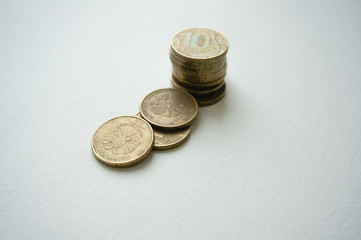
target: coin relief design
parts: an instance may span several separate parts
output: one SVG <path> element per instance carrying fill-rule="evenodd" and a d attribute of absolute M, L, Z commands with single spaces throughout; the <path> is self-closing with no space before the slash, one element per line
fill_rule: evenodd
<path fill-rule="evenodd" d="M 140 141 L 143 135 L 142 129 L 136 128 L 133 124 L 128 123 L 124 124 L 119 124 L 110 130 L 102 139 L 103 147 L 107 150 L 111 150 L 113 154 L 117 155 L 118 154 L 128 154 L 132 152 L 140 145 Z"/>
<path fill-rule="evenodd" d="M 194 97 L 185 91 L 173 88 L 168 88 L 166 89 L 159 89 L 148 94 L 143 100 L 140 106 L 140 111 L 142 116 L 151 124 L 157 127 L 167 129 L 180 129 L 190 125 L 191 121 L 195 118 L 198 112 L 198 105 Z"/>
<path fill-rule="evenodd" d="M 182 114 L 184 107 L 184 106 L 177 98 L 177 96 L 169 94 L 170 93 L 165 93 L 158 96 L 156 96 L 149 102 L 149 106 L 150 110 L 157 114 L 161 115 L 168 118 L 173 118 L 178 116 Z"/>
<path fill-rule="evenodd" d="M 228 40 L 222 35 L 213 30 L 202 28 L 192 28 L 180 32 L 176 34 L 173 38 L 171 42 L 173 48 L 181 54 L 185 55 L 187 57 L 203 59 L 212 58 L 219 56 L 226 53 L 228 49 Z"/>
<path fill-rule="evenodd" d="M 121 117 L 113 118 L 104 123 L 98 128 L 93 136 L 92 143 L 92 150 L 96 158 L 102 162 L 108 165 L 120 167 L 130 166 L 138 162 L 148 155 L 148 154 L 152 148 L 154 140 L 154 136 L 152 128 L 145 120 L 130 116 L 123 116 Z"/>

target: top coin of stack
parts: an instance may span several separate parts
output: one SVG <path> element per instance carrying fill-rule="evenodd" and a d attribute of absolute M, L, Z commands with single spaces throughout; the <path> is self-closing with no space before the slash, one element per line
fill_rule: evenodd
<path fill-rule="evenodd" d="M 180 31 L 172 38 L 170 50 L 170 58 L 173 68 L 171 81 L 174 87 L 185 90 L 194 96 L 200 106 L 205 106 L 213 104 L 219 101 L 225 94 L 225 78 L 227 65 L 226 56 L 228 49 L 228 40 L 221 34 L 213 30 L 202 28 L 194 28 Z"/>

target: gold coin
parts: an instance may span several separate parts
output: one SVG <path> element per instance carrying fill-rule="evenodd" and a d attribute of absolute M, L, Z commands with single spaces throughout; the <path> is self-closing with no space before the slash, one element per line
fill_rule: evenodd
<path fill-rule="evenodd" d="M 221 66 L 213 67 L 205 65 L 195 66 L 180 65 L 179 63 L 175 62 L 171 59 L 171 62 L 174 70 L 184 72 L 182 73 L 186 74 L 200 78 L 204 77 L 204 75 L 206 75 L 213 78 L 215 74 L 219 74 L 221 72 L 225 72 L 227 67 L 227 64 L 225 63 Z"/>
<path fill-rule="evenodd" d="M 107 165 L 115 167 L 127 167 L 136 164 L 145 158 L 150 152 L 153 146 L 154 138 L 153 130 L 149 123 L 142 119 L 132 116 L 121 116 L 109 120 L 104 123 L 97 129 L 92 138 L 91 148 L 93 153 L 98 160 Z"/>
<path fill-rule="evenodd" d="M 140 108 L 141 115 L 151 124 L 157 127 L 165 129 L 180 129 L 189 126 L 196 116 L 198 112 L 198 106 L 197 102 L 193 96 L 185 91 L 173 88 L 166 88 L 164 89 L 159 89 L 152 92 L 145 96 L 141 103 Z"/>
<path fill-rule="evenodd" d="M 201 83 L 212 82 L 222 77 L 226 74 L 226 69 L 227 65 L 226 65 L 220 70 L 216 72 L 215 72 L 208 70 L 201 69 L 197 71 L 196 70 L 192 70 L 179 68 L 173 64 L 173 72 L 177 74 L 181 78 L 185 79 L 188 81 L 197 83 Z"/>
<path fill-rule="evenodd" d="M 225 76 L 222 77 L 211 82 L 198 83 L 190 81 L 188 81 L 180 77 L 177 73 L 173 71 L 172 74 L 172 78 L 182 83 L 182 85 L 192 88 L 212 88 L 220 84 L 224 81 L 225 77 Z"/>
<path fill-rule="evenodd" d="M 180 56 L 174 52 L 176 51 L 172 49 L 174 48 L 170 48 L 169 53 L 169 57 L 173 60 L 181 64 L 192 65 L 197 66 L 202 65 L 206 65 L 214 67 L 224 64 L 226 60 L 226 55 L 222 55 L 222 56 L 216 58 L 206 59 L 199 59 L 187 58 Z"/>
<path fill-rule="evenodd" d="M 224 81 L 212 88 L 193 88 L 187 87 L 187 86 L 182 84 L 182 82 L 180 82 L 173 78 L 171 78 L 171 80 L 173 87 L 178 88 L 179 88 L 188 92 L 194 96 L 196 97 L 199 96 L 205 96 L 210 95 L 216 92 L 220 89 L 222 88 L 225 83 Z"/>
<path fill-rule="evenodd" d="M 198 66 L 203 65 L 207 65 L 213 67 L 215 67 L 219 65 L 223 65 L 225 63 L 226 59 L 226 55 L 223 55 L 219 57 L 207 59 L 195 59 L 181 56 L 177 54 L 175 50 L 171 47 L 169 51 L 169 55 L 171 59 L 181 64 L 191 65 Z"/>
<path fill-rule="evenodd" d="M 171 41 L 171 48 L 180 56 L 197 59 L 207 59 L 216 58 L 222 56 L 226 54 L 228 50 L 228 40 L 221 34 L 213 30 L 208 29 L 204 28 L 190 28 L 182 31 L 176 34 Z"/>
<path fill-rule="evenodd" d="M 208 106 L 216 103 L 222 99 L 225 95 L 226 85 L 224 84 L 222 88 L 217 92 L 211 95 L 207 96 L 200 97 L 196 97 L 197 101 L 199 105 L 199 106 L 203 107 L 204 106 Z"/>
<path fill-rule="evenodd" d="M 155 129 L 153 129 L 154 135 L 154 144 L 153 149 L 160 150 L 166 150 L 174 148 L 180 145 L 187 139 L 190 134 L 190 127 L 187 127 L 187 128 L 179 130 L 169 132 Z M 141 113 L 137 113 L 136 115 L 137 117 L 141 117 Z"/>

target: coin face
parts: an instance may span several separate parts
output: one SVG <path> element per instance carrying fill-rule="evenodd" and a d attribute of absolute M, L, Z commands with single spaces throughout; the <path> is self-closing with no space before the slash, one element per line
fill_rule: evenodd
<path fill-rule="evenodd" d="M 91 146 L 93 153 L 98 160 L 110 166 L 117 167 L 127 167 L 136 164 L 145 158 L 150 152 L 153 146 L 154 136 L 152 128 L 145 120 L 132 116 L 122 116 L 111 119 L 104 123 L 97 129 L 92 138 L 92 142 Z"/>
<path fill-rule="evenodd" d="M 153 149 L 160 150 L 166 150 L 174 148 L 182 144 L 188 137 L 190 133 L 190 127 L 188 127 L 180 130 L 170 131 L 169 132 L 155 129 L 153 129 L 154 133 L 154 144 Z M 141 117 L 141 113 L 137 113 L 136 115 L 137 117 Z"/>
<path fill-rule="evenodd" d="M 191 58 L 202 59 L 206 59 L 215 58 L 222 55 L 227 53 L 228 47 L 228 40 L 221 34 L 213 30 L 208 29 L 204 28 L 192 28 L 190 29 L 184 30 L 176 34 L 173 38 L 171 42 L 171 46 L 179 55 Z"/>
<path fill-rule="evenodd" d="M 166 129 L 180 129 L 189 126 L 196 116 L 198 112 L 198 104 L 194 97 L 188 93 L 182 90 L 173 88 L 166 88 L 154 91 L 150 93 L 145 97 L 141 103 L 140 108 L 141 115 L 150 123 L 155 126 L 161 128 Z"/>

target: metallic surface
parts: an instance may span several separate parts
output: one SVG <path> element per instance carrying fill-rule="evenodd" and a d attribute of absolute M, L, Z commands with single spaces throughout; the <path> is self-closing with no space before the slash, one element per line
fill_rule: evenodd
<path fill-rule="evenodd" d="M 211 95 L 203 97 L 198 97 L 196 98 L 199 105 L 200 106 L 208 106 L 214 104 L 218 102 L 225 96 L 226 86 L 227 85 L 223 85 L 221 89 L 215 93 Z"/>
<path fill-rule="evenodd" d="M 180 129 L 189 126 L 196 116 L 198 112 L 198 106 L 197 102 L 193 96 L 185 91 L 173 88 L 166 88 L 164 89 L 159 89 L 152 92 L 145 96 L 140 105 L 140 113 L 148 122 L 154 126 L 168 130 L 173 129 Z"/>
<path fill-rule="evenodd" d="M 141 161 L 149 154 L 152 149 L 154 141 L 154 136 L 152 127 L 145 120 L 132 116 L 121 116 L 109 120 L 104 123 L 97 129 L 92 138 L 91 147 L 94 155 L 100 162 L 113 167 L 127 167 L 135 164 Z"/>
<path fill-rule="evenodd" d="M 220 89 L 222 88 L 225 83 L 224 81 L 212 88 L 201 88 L 189 87 L 185 85 L 181 82 L 173 78 L 171 78 L 171 80 L 173 87 L 181 89 L 190 93 L 195 97 L 208 96 L 215 93 L 216 92 Z"/>
<path fill-rule="evenodd" d="M 175 35 L 172 40 L 171 43 L 172 48 L 181 56 L 198 59 L 206 59 L 215 58 L 223 55 L 227 53 L 228 47 L 228 40 L 221 34 L 213 30 L 204 28 L 190 28 L 192 29 L 187 29 L 180 32 Z"/>
<path fill-rule="evenodd" d="M 173 72 L 171 78 L 181 83 L 181 84 L 190 88 L 199 88 L 199 89 L 203 88 L 207 89 L 212 88 L 217 86 L 223 82 L 224 82 L 225 78 L 224 75 L 222 78 L 214 80 L 215 81 L 204 83 L 198 83 L 190 82 L 180 78 Z"/>
<path fill-rule="evenodd" d="M 190 133 L 190 127 L 187 127 L 187 128 L 179 130 L 171 131 L 163 131 L 159 129 L 154 129 L 153 127 L 154 137 L 154 144 L 153 149 L 158 150 L 166 150 L 174 148 L 180 145 L 189 137 Z M 137 113 L 136 116 L 138 117 L 142 117 L 140 113 Z"/>
<path fill-rule="evenodd" d="M 180 32 L 174 35 L 172 39 L 169 54 L 172 66 L 172 75 L 171 80 L 173 87 L 186 91 L 193 95 L 201 106 L 206 106 L 218 102 L 225 95 L 225 79 L 227 68 L 227 64 L 226 55 L 229 47 L 228 40 L 221 34 L 213 30 L 202 28 L 192 28 Z"/>

